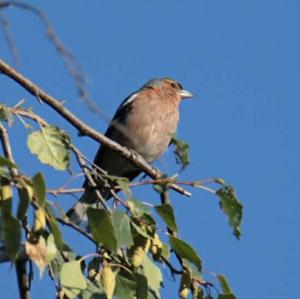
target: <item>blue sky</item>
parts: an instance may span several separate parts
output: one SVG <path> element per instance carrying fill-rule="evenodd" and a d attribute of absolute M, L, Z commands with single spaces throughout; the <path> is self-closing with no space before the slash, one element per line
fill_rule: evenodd
<path fill-rule="evenodd" d="M 300 197 L 299 174 L 300 159 L 299 118 L 299 86 L 300 68 L 299 13 L 300 5 L 298 1 L 258 1 L 227 1 L 195 0 L 184 2 L 167 0 L 163 1 L 78 1 L 55 1 L 27 1 L 37 5 L 47 13 L 59 36 L 83 67 L 88 79 L 87 87 L 92 97 L 107 116 L 111 117 L 119 103 L 129 94 L 153 77 L 171 76 L 196 95 L 194 100 L 185 101 L 181 107 L 181 121 L 178 131 L 178 137 L 189 142 L 191 149 L 191 164 L 181 175 L 182 179 L 193 180 L 210 177 L 222 177 L 236 188 L 245 209 L 242 240 L 238 241 L 232 236 L 226 219 L 219 209 L 217 199 L 206 192 L 194 190 L 191 200 L 172 193 L 172 199 L 175 209 L 181 237 L 197 248 L 203 260 L 206 278 L 211 279 L 210 272 L 220 272 L 226 274 L 238 298 L 246 299 L 259 298 L 298 298 L 299 289 L 298 284 L 300 238 L 299 201 Z M 107 125 L 99 116 L 89 111 L 79 98 L 73 85 L 52 45 L 44 37 L 44 30 L 35 17 L 23 11 L 13 9 L 4 11 L 11 22 L 11 28 L 22 62 L 19 70 L 59 99 L 66 100 L 66 106 L 97 130 L 104 131 Z M 12 105 L 24 97 L 27 104 L 46 117 L 49 122 L 60 125 L 74 137 L 78 145 L 91 159 L 99 146 L 87 138 L 77 138 L 75 131 L 44 105 L 40 106 L 25 92 L 3 76 L 0 77 L 0 100 Z M 67 176 L 63 174 L 57 175 L 47 167 L 29 159 L 23 127 L 17 122 L 11 130 L 16 159 L 27 173 L 33 174 L 40 170 L 45 171 L 52 187 L 58 187 Z M 0 288 L 6 298 L 15 298 L 17 293 L 14 274 L 9 265 L 0 266 L 1 275 Z M 53 288 L 48 281 L 41 281 L 37 278 L 33 285 L 33 298 L 53 298 Z M 157 165 L 170 174 L 177 170 L 170 150 Z M 13 63 L 0 30 L 0 56 L 8 62 Z M 166 289 L 162 291 L 163 298 L 174 298 L 177 290 L 171 281 L 166 280 Z M 147 198 L 156 196 L 148 190 L 140 194 Z M 67 198 L 60 201 L 66 207 L 71 205 Z M 87 247 L 81 247 L 77 241 L 78 251 L 84 251 Z M 78 187 L 82 181 L 76 181 Z"/>

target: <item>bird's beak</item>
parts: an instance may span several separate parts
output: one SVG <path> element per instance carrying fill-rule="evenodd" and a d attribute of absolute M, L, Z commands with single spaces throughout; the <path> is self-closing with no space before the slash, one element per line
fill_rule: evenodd
<path fill-rule="evenodd" d="M 179 94 L 180 94 L 181 98 L 190 98 L 194 96 L 193 94 L 186 90 L 182 89 Z"/>

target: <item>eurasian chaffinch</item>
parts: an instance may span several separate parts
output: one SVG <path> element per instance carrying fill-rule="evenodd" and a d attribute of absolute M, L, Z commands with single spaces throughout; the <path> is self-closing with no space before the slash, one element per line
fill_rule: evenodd
<path fill-rule="evenodd" d="M 178 82 L 170 78 L 165 78 L 161 79 L 155 79 L 148 82 L 139 90 L 128 96 L 121 104 L 117 110 L 106 132 L 106 136 L 120 144 L 139 153 L 149 164 L 159 158 L 165 151 L 169 145 L 172 137 L 176 130 L 179 119 L 179 103 L 184 98 L 188 98 L 194 96 L 188 91 L 184 90 Z M 133 163 L 127 160 L 105 146 L 101 145 L 93 162 L 110 175 L 124 177 L 128 178 L 130 181 L 140 174 L 141 170 L 136 167 Z M 80 200 L 67 214 L 73 222 L 79 224 L 82 220 L 86 210 L 86 206 L 96 202 L 95 192 L 90 186 L 89 188 L 87 180 L 83 185 L 86 189 Z M 111 197 L 107 189 L 99 190 L 105 200 Z"/>

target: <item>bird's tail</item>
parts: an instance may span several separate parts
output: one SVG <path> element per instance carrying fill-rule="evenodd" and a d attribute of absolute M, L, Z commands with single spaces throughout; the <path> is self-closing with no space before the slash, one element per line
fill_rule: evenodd
<path fill-rule="evenodd" d="M 86 190 L 83 194 L 79 200 L 72 208 L 67 211 L 66 215 L 72 223 L 76 224 L 76 225 L 80 226 L 84 223 L 85 224 L 87 224 L 87 217 L 86 212 L 87 214 L 87 209 L 90 207 L 101 209 L 101 203 L 96 199 L 95 192 L 94 192 L 90 190 Z"/>

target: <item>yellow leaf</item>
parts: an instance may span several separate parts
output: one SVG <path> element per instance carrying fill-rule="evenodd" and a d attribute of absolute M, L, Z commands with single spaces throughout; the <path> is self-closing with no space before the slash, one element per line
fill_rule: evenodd
<path fill-rule="evenodd" d="M 25 249 L 26 253 L 32 261 L 36 264 L 39 269 L 40 277 L 42 277 L 44 271 L 47 265 L 46 259 L 47 251 L 46 243 L 45 239 L 41 236 L 39 236 L 39 238 L 37 242 L 32 242 L 26 241 L 25 244 Z"/>

